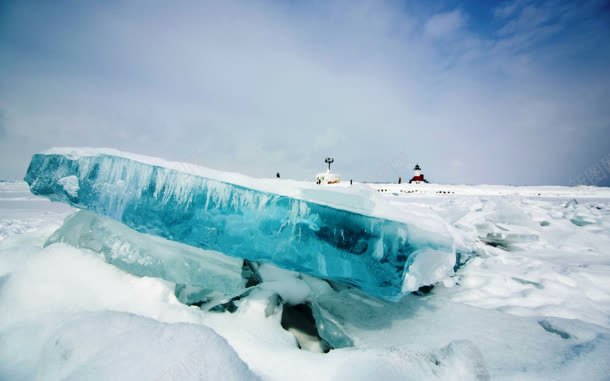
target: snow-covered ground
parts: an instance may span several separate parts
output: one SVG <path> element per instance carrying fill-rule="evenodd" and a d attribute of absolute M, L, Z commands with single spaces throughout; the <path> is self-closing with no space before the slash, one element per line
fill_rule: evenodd
<path fill-rule="evenodd" d="M 43 247 L 46 241 L 74 209 L 32 196 L 24 182 L 0 182 L 0 380 L 118 379 L 183 380 L 215 379 L 318 380 L 527 379 L 608 380 L 610 372 L 610 193 L 602 188 L 461 186 L 355 185 L 356 200 L 371 196 L 377 213 L 408 216 L 410 222 L 422 215 L 446 221 L 464 265 L 426 294 L 408 295 L 398 303 L 381 302 L 349 289 L 331 288 L 326 282 L 264 265 L 259 271 L 264 281 L 238 302 L 236 311 L 210 311 L 181 303 L 175 295 L 175 285 L 167 280 L 132 275 L 106 262 L 102 254 L 58 243 Z M 277 293 L 288 305 L 310 301 L 316 315 L 325 319 L 323 329 L 337 349 L 318 354 L 320 343 L 297 329 L 284 330 L 281 323 L 284 304 L 278 302 Z M 305 189 L 314 198 L 347 203 L 345 196 L 352 194 L 346 185 L 319 188 L 291 183 L 289 189 Z M 286 187 L 278 181 L 260 183 L 266 186 Z"/>
<path fill-rule="evenodd" d="M 448 195 L 467 196 L 518 196 L 534 198 L 567 198 L 606 199 L 610 198 L 610 188 L 605 188 L 590 186 L 567 187 L 563 186 L 516 186 L 494 185 L 465 185 L 443 184 L 426 183 L 420 184 L 389 184 L 371 183 L 370 186 L 374 189 L 383 194 L 388 194 L 396 196 L 406 195 L 435 197 L 439 197 Z"/>

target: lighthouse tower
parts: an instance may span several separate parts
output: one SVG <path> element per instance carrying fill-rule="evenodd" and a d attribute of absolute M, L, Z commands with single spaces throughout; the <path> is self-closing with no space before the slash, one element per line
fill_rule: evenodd
<path fill-rule="evenodd" d="M 427 180 L 425 180 L 424 176 L 418 163 L 414 168 L 414 175 L 410 181 L 408 182 L 411 184 L 416 184 L 427 183 Z"/>

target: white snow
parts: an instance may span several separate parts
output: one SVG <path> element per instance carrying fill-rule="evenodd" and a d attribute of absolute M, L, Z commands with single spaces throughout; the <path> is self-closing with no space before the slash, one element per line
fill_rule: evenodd
<path fill-rule="evenodd" d="M 78 192 L 80 188 L 79 185 L 79 181 L 77 177 L 73 175 L 71 176 L 67 176 L 59 179 L 58 182 L 61 186 L 62 185 L 67 194 L 73 197 L 77 197 L 78 196 Z"/>
<path fill-rule="evenodd" d="M 418 251 L 412 254 L 414 259 L 410 266 L 403 285 L 403 291 L 416 291 L 422 285 L 429 285 L 434 284 L 446 278 L 448 274 L 452 274 L 455 263 L 455 258 L 446 255 L 446 253 L 438 250 L 427 249 Z"/>
<path fill-rule="evenodd" d="M 270 264 L 264 264 L 259 265 L 258 271 L 263 281 L 261 288 L 265 290 L 268 290 L 278 295 L 289 304 L 294 305 L 304 303 L 313 292 L 307 282 L 301 278 L 299 274 L 294 272 L 278 268 Z"/>
<path fill-rule="evenodd" d="M 127 313 L 105 311 L 101 312 L 76 314 L 55 327 L 44 343 L 36 367 L 41 380 L 169 380 L 233 380 L 237 381 L 258 379 L 224 339 L 212 330 L 200 324 L 168 324 Z"/>
<path fill-rule="evenodd" d="M 34 231 L 40 228 L 50 225 L 57 229 L 62 222 L 63 218 L 75 210 L 66 205 L 51 202 L 47 199 L 35 196 L 30 193 L 28 185 L 24 181 L 16 182 L 4 182 L 0 181 L 0 241 L 14 234 Z"/>
<path fill-rule="evenodd" d="M 180 303 L 174 296 L 174 284 L 154 278 L 138 277 L 121 271 L 91 252 L 58 243 L 42 249 L 42 245 L 73 209 L 30 196 L 24 183 L 0 183 L 0 379 L 183 379 L 220 378 L 282 380 L 435 379 L 510 379 L 605 380 L 610 372 L 610 195 L 607 189 L 588 187 L 529 187 L 409 185 L 385 185 L 392 192 L 377 192 L 382 185 L 320 186 L 285 180 L 257 180 L 238 175 L 215 173 L 226 181 L 234 179 L 278 193 L 293 192 L 333 204 L 362 204 L 361 209 L 374 210 L 377 215 L 419 221 L 428 235 L 440 230 L 454 239 L 456 250 L 471 257 L 452 278 L 446 278 L 426 297 L 409 296 L 393 306 L 356 295 L 333 304 L 335 292 L 323 281 L 263 264 L 260 270 L 264 283 L 239 303 L 236 313 L 214 313 Z M 282 309 L 278 296 L 292 305 L 326 295 L 331 304 L 362 320 L 344 327 L 353 339 L 354 347 L 334 350 L 325 355 L 298 349 L 295 336 L 280 327 Z M 489 232 L 503 234 L 504 242 L 485 242 Z M 91 154 L 91 151 L 74 151 L 75 155 Z M 409 194 L 400 190 L 421 190 Z"/>

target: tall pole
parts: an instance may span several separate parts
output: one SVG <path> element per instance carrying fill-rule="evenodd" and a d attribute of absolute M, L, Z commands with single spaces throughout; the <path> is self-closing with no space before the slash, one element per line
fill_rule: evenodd
<path fill-rule="evenodd" d="M 329 164 L 328 165 L 328 171 L 330 172 L 331 167 L 331 163 L 335 162 L 334 161 L 334 159 L 329 157 L 325 159 L 325 163 Z"/>

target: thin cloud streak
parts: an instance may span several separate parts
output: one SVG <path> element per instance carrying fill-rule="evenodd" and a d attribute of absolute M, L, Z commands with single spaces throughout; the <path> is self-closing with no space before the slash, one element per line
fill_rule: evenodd
<path fill-rule="evenodd" d="M 433 15 L 424 25 L 424 29 L 427 34 L 435 38 L 444 38 L 452 35 L 464 26 L 465 22 L 465 17 L 461 10 L 457 9 L 452 11 Z"/>

